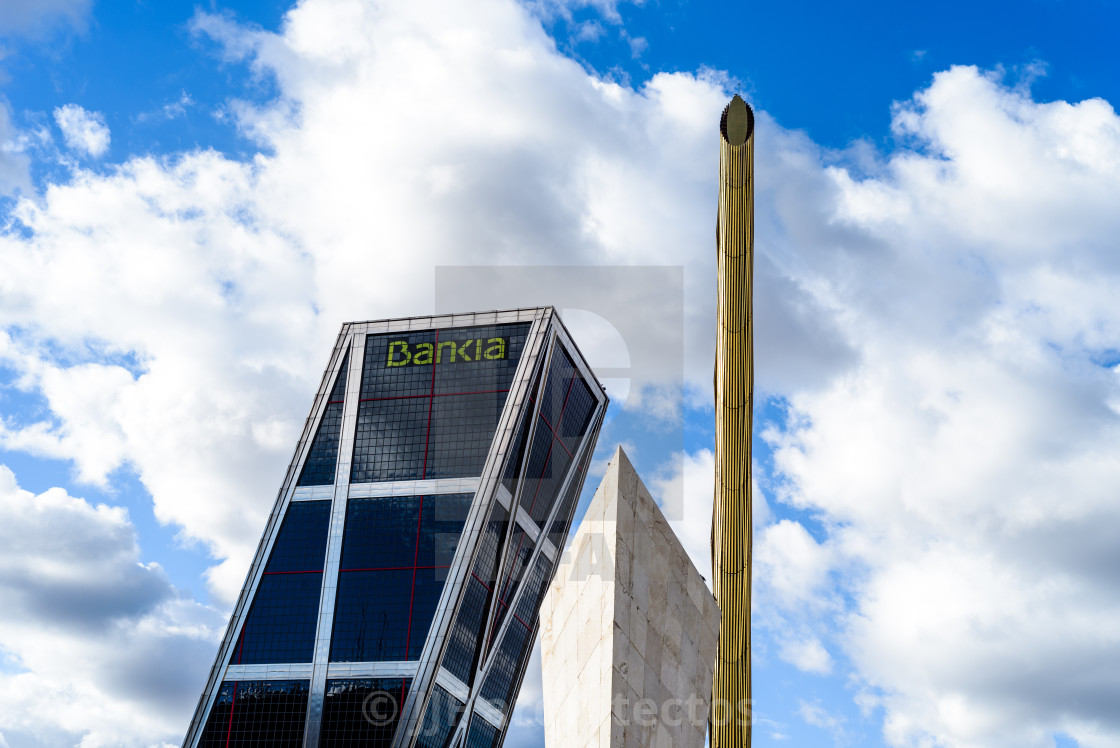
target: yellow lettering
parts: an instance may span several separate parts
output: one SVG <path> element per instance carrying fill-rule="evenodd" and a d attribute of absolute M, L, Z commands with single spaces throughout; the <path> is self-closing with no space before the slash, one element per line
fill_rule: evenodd
<path fill-rule="evenodd" d="M 465 361 L 470 362 L 471 360 L 469 353 L 469 346 L 473 341 L 468 340 L 461 345 L 458 350 L 458 355 L 462 357 Z"/>
<path fill-rule="evenodd" d="M 485 358 L 491 360 L 498 360 L 506 358 L 506 342 L 504 338 L 492 338 L 487 340 L 487 348 L 485 352 Z"/>
<path fill-rule="evenodd" d="M 442 363 L 442 350 L 447 346 L 451 346 L 451 362 L 455 362 L 455 356 L 457 348 L 455 342 L 445 342 L 439 344 L 436 356 L 436 363 Z"/>
<path fill-rule="evenodd" d="M 474 341 L 476 343 L 475 352 L 475 360 L 478 361 L 482 360 L 482 351 L 481 347 L 482 343 L 482 339 L 481 338 Z"/>
<path fill-rule="evenodd" d="M 407 365 L 411 359 L 411 355 L 408 349 L 408 345 L 407 341 L 394 341 L 390 343 L 389 348 L 387 366 L 391 367 Z M 400 360 L 395 360 L 395 354 L 399 352 L 403 354 L 404 358 Z"/>
<path fill-rule="evenodd" d="M 432 363 L 433 351 L 433 343 L 421 343 L 416 345 L 416 352 L 412 360 L 413 365 L 428 365 Z"/>

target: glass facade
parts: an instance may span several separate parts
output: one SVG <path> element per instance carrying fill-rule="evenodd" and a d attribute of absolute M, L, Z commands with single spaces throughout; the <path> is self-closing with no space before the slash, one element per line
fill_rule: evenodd
<path fill-rule="evenodd" d="M 481 472 L 530 328 L 523 324 L 367 336 L 350 483 L 476 476 Z"/>
<path fill-rule="evenodd" d="M 476 716 L 471 719 L 465 742 L 463 748 L 494 748 L 498 745 L 501 734 L 499 730 L 485 720 Z"/>
<path fill-rule="evenodd" d="M 340 369 L 337 375 L 308 456 L 303 468 L 298 484 L 302 486 L 334 484 L 342 421 L 349 355 L 343 357 Z"/>
<path fill-rule="evenodd" d="M 309 681 L 251 681 L 223 683 L 198 745 L 204 748 L 226 748 L 254 746 L 275 746 L 285 748 L 299 748 L 303 743 L 309 691 Z"/>
<path fill-rule="evenodd" d="M 410 679 L 381 678 L 377 679 L 343 679 L 327 680 L 319 748 L 389 748 L 400 718 L 399 705 L 404 703 L 407 696 Z"/>
<path fill-rule="evenodd" d="M 294 503 L 289 509 L 277 537 L 247 618 L 230 659 L 230 664 L 304 663 L 312 660 L 331 504 L 328 500 Z"/>
<path fill-rule="evenodd" d="M 304 435 L 183 746 L 393 746 L 429 748 L 500 746 L 536 632 L 537 611 L 562 549 L 607 401 L 551 308 L 345 325 Z"/>
<path fill-rule="evenodd" d="M 450 494 L 425 497 L 392 497 L 352 500 L 348 503 L 330 654 L 330 661 L 390 661 L 419 659 L 473 496 L 469 494 Z"/>

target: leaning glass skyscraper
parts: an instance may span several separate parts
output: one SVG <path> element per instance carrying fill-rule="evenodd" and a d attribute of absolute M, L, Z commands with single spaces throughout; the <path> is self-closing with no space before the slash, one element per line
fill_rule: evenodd
<path fill-rule="evenodd" d="M 608 400 L 552 307 L 344 324 L 184 743 L 184 748 L 252 746 L 486 748 L 502 743 L 537 628 L 537 610 L 559 559 Z"/>

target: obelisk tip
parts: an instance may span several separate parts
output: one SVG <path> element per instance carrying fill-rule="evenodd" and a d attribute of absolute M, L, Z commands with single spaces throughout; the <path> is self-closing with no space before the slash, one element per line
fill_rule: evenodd
<path fill-rule="evenodd" d="M 746 142 L 753 132 L 754 122 L 753 112 L 748 104 L 736 93 L 724 110 L 721 119 L 721 135 L 731 146 L 739 146 Z"/>

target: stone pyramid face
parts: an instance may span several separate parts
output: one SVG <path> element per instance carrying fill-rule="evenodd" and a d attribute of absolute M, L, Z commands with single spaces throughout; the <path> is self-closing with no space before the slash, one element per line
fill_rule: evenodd
<path fill-rule="evenodd" d="M 567 748 L 644 748 L 655 747 L 704 748 L 720 616 L 714 597 L 621 447 L 616 451 L 547 592 L 541 611 L 546 745 Z"/>
<path fill-rule="evenodd" d="M 559 558 L 607 403 L 606 398 L 551 308 L 345 324 L 183 746 L 498 746 L 502 742 L 536 631 L 537 610 Z"/>

